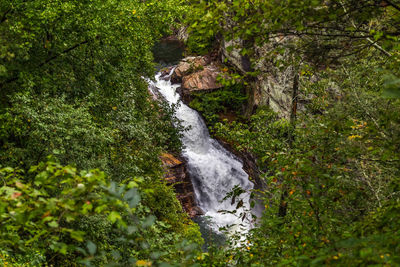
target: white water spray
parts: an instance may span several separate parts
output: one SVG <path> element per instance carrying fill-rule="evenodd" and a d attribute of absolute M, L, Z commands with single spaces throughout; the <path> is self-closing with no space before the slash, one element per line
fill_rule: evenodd
<path fill-rule="evenodd" d="M 172 85 L 168 78 L 167 80 L 161 79 L 161 73 L 158 73 L 155 78 L 156 83 L 150 82 L 170 104 L 180 104 L 176 111 L 177 118 L 181 120 L 184 127 L 188 127 L 190 129 L 184 132 L 182 141 L 184 145 L 183 156 L 187 159 L 188 165 L 188 170 L 191 176 L 197 200 L 199 206 L 211 220 L 213 229 L 217 232 L 219 227 L 223 227 L 234 224 L 236 226 L 231 230 L 247 230 L 251 227 L 248 221 L 238 215 L 245 210 L 250 210 L 249 200 L 250 192 L 254 185 L 249 181 L 248 176 L 243 169 L 243 164 L 231 153 L 224 148 L 215 140 L 210 137 L 208 130 L 201 116 L 195 111 L 180 101 L 180 96 L 176 93 L 176 89 L 181 85 L 178 84 Z M 226 194 L 232 190 L 237 185 L 246 191 L 246 193 L 241 194 L 233 204 L 230 199 L 222 201 Z M 239 199 L 243 199 L 243 205 L 237 210 L 236 214 L 225 214 L 218 211 L 227 210 L 233 211 L 236 207 Z M 237 227 L 242 224 L 241 228 Z"/>

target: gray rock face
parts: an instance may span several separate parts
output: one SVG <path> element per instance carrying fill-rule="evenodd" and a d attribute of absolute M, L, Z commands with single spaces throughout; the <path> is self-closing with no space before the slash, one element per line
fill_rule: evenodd
<path fill-rule="evenodd" d="M 223 60 L 226 58 L 229 62 L 237 68 L 240 72 L 245 73 L 251 71 L 253 71 L 251 67 L 251 63 L 247 57 L 240 54 L 240 50 L 236 47 L 242 47 L 243 45 L 241 40 L 233 40 L 229 41 L 226 41 L 222 42 L 222 46 L 221 49 Z M 233 49 L 229 49 L 230 46 Z"/>
<path fill-rule="evenodd" d="M 289 118 L 291 109 L 292 102 L 294 70 L 292 66 L 288 66 L 283 68 L 278 68 L 270 58 L 269 54 L 277 43 L 285 41 L 277 39 L 270 44 L 256 48 L 256 61 L 253 66 L 254 70 L 249 67 L 249 60 L 240 54 L 240 49 L 236 48 L 242 46 L 241 40 L 235 40 L 227 42 L 222 42 L 221 53 L 223 57 L 222 60 L 227 59 L 230 64 L 237 68 L 240 72 L 245 73 L 249 71 L 258 71 L 260 74 L 253 80 L 251 85 L 252 91 L 250 97 L 249 110 L 256 106 L 268 105 L 269 106 L 282 117 Z M 280 56 L 283 60 L 285 56 Z M 233 49 L 229 49 L 229 47 L 233 47 Z"/>
<path fill-rule="evenodd" d="M 231 65 L 243 74 L 250 71 L 259 71 L 260 74 L 251 82 L 251 92 L 249 92 L 249 103 L 247 109 L 249 114 L 257 106 L 269 106 L 282 117 L 289 118 L 292 104 L 294 69 L 291 65 L 283 68 L 278 68 L 271 58 L 270 54 L 274 47 L 287 41 L 283 38 L 277 38 L 268 44 L 261 47 L 256 47 L 255 64 L 252 66 L 249 59 L 245 56 L 241 55 L 240 50 L 236 47 L 244 47 L 243 41 L 239 40 L 222 41 L 220 51 L 223 63 L 226 58 Z M 196 88 L 213 88 L 217 85 L 212 84 L 208 78 L 202 78 L 211 74 L 211 71 L 205 71 L 203 75 L 193 76 L 185 80 L 185 83 L 180 90 L 184 98 L 188 98 L 190 91 Z M 190 68 L 195 69 L 197 65 L 206 66 L 211 62 L 205 62 L 198 58 L 191 57 L 184 60 L 177 68 L 171 80 L 176 83 L 181 83 L 184 76 L 190 74 Z M 187 40 L 188 36 L 186 28 L 181 28 L 177 34 L 178 38 L 183 41 Z M 286 56 L 277 55 L 283 60 L 287 60 Z M 299 103 L 299 110 L 303 109 L 302 103 Z M 230 24 L 235 24 L 232 20 Z M 230 50 L 228 47 L 234 47 Z M 193 58 L 195 62 L 193 67 Z"/>

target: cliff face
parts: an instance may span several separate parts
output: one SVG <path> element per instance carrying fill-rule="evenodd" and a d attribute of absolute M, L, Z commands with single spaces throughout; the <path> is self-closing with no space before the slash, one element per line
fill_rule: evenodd
<path fill-rule="evenodd" d="M 179 159 L 170 154 L 165 153 L 160 157 L 162 161 L 165 172 L 164 177 L 168 184 L 173 185 L 178 198 L 185 212 L 188 213 L 191 218 L 203 214 L 203 212 L 197 205 L 195 197 L 194 190 L 191 180 L 186 170 L 186 165 L 183 159 Z"/>
<path fill-rule="evenodd" d="M 256 59 L 255 64 L 251 64 L 249 59 L 245 56 L 240 55 L 240 50 L 236 47 L 243 47 L 241 40 L 235 40 L 227 42 L 223 40 L 220 49 L 220 53 L 222 56 L 222 61 L 228 60 L 226 61 L 236 68 L 239 72 L 244 73 L 252 71 L 256 71 L 259 73 L 250 83 L 251 90 L 249 93 L 250 98 L 248 104 L 247 113 L 251 113 L 255 107 L 265 105 L 269 106 L 282 117 L 289 118 L 290 116 L 292 102 L 294 74 L 294 68 L 291 66 L 277 67 L 273 61 L 268 59 L 275 46 L 283 41 L 278 39 L 263 47 L 256 47 L 255 49 L 256 53 L 254 57 Z M 285 56 L 276 56 L 281 57 L 283 61 Z"/>
<path fill-rule="evenodd" d="M 282 117 L 289 119 L 292 107 L 293 87 L 295 72 L 293 65 L 283 66 L 276 66 L 276 59 L 286 62 L 290 62 L 288 55 L 274 55 L 275 62 L 271 58 L 271 54 L 276 47 L 288 42 L 288 39 L 277 37 L 268 44 L 261 47 L 254 47 L 255 55 L 252 55 L 256 62 L 251 62 L 248 57 L 244 56 L 240 53 L 240 48 L 245 46 L 242 40 L 233 40 L 229 41 L 221 40 L 219 52 L 221 56 L 220 61 L 232 65 L 239 72 L 243 74 L 247 72 L 252 72 L 257 71 L 258 75 L 251 81 L 249 81 L 250 85 L 248 92 L 249 100 L 245 115 L 250 115 L 257 106 L 269 106 Z M 176 33 L 176 37 L 183 42 L 187 41 L 188 37 L 187 29 L 183 27 Z M 299 111 L 303 109 L 303 101 L 299 101 L 298 106 Z M 185 91 L 189 91 L 183 88 L 182 94 L 185 101 Z M 181 80 L 176 82 L 183 82 Z"/>

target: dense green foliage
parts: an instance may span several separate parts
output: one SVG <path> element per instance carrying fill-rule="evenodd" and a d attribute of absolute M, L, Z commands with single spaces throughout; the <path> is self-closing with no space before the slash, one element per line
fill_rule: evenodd
<path fill-rule="evenodd" d="M 165 1 L 162 5 L 149 2 L 145 4 L 139 1 L 86 3 L 73 1 L 48 3 L 39 1 L 21 2 L 2 3 L 2 8 L 5 18 L 1 25 L 2 37 L 2 46 L 1 63 L 3 71 L 1 78 L 1 144 L 4 149 L 1 156 L 3 164 L 36 164 L 55 149 L 62 164 L 74 163 L 86 168 L 101 167 L 111 175 L 122 179 L 129 175 L 151 172 L 161 149 L 179 151 L 179 140 L 176 132 L 171 123 L 171 112 L 159 103 L 150 103 L 146 84 L 139 76 L 151 76 L 154 71 L 150 49 L 166 28 L 162 25 L 174 19 L 174 14 L 170 14 L 172 2 Z"/>
<path fill-rule="evenodd" d="M 397 221 L 399 217 L 398 205 L 400 144 L 399 127 L 399 103 L 381 99 L 379 90 L 375 90 L 383 85 L 376 76 L 354 88 L 357 75 L 364 76 L 377 66 L 366 63 L 349 73 L 345 70 L 328 71 L 320 81 L 312 84 L 305 82 L 304 86 L 312 86 L 309 93 L 318 94 L 313 89 L 325 88 L 324 94 L 313 100 L 325 103 L 324 108 L 314 115 L 310 112 L 299 118 L 299 124 L 295 129 L 293 142 L 289 141 L 290 123 L 284 119 L 279 119 L 272 111 L 261 109 L 246 123 L 218 123 L 215 127 L 215 134 L 235 145 L 238 149 L 252 152 L 258 157 L 258 165 L 266 172 L 263 176 L 267 188 L 261 192 L 265 199 L 265 210 L 262 220 L 249 239 L 252 243 L 251 252 L 254 256 L 252 262 L 260 262 L 260 255 L 264 255 L 262 264 L 300 264 L 304 265 L 325 263 L 345 265 L 361 264 L 367 262 L 374 264 L 382 264 L 386 263 L 399 264 L 398 230 L 400 226 L 390 223 Z M 334 82 L 341 87 L 341 96 L 330 96 L 328 87 Z M 310 105 L 315 112 L 315 104 Z M 282 215 L 282 206 L 286 208 Z"/>
<path fill-rule="evenodd" d="M 0 5 L 0 158 L 0 180 L 2 184 L 0 192 L 0 244 L 1 264 L 32 265 L 74 266 L 81 264 L 101 266 L 114 263 L 118 266 L 163 261 L 180 263 L 185 261 L 186 251 L 192 247 L 187 243 L 202 244 L 199 229 L 183 212 L 173 190 L 162 181 L 162 172 L 159 154 L 166 151 L 178 153 L 181 148 L 179 129 L 173 126 L 176 120 L 172 109 L 163 103 L 152 100 L 143 77 L 152 77 L 155 71 L 151 50 L 155 42 L 168 32 L 183 12 L 179 1 L 49 1 L 36 0 L 32 1 L 2 1 Z M 53 154 L 51 161 L 46 158 Z"/>
<path fill-rule="evenodd" d="M 172 263 L 182 256 L 177 253 L 166 253 L 167 250 L 178 251 L 181 241 L 186 238 L 200 242 L 197 229 L 188 222 L 182 229 L 182 222 L 167 220 L 152 211 L 149 199 L 155 194 L 176 205 L 177 201 L 171 193 L 162 188 L 162 184 L 152 183 L 152 189 L 143 189 L 144 180 L 137 178 L 120 185 L 107 179 L 104 173 L 97 170 L 77 172 L 76 168 L 69 166 L 64 167 L 50 161 L 32 167 L 27 174 L 22 169 L 5 168 L 0 170 L 0 178 L 5 182 L 0 191 L 0 210 L 2 215 L 1 234 L 1 253 L 10 259 L 15 265 L 26 264 L 33 266 L 52 264 L 67 266 L 78 262 L 89 265 L 117 264 L 122 265 L 132 264 L 139 259 L 166 260 Z M 177 224 L 180 229 L 168 234 Z M 3 265 L 8 260 L 3 258 Z"/>
<path fill-rule="evenodd" d="M 234 117 L 241 115 L 247 98 L 244 92 L 241 84 L 235 84 L 235 85 L 227 87 L 217 91 L 208 93 L 203 93 L 201 92 L 194 95 L 190 103 L 190 107 L 200 112 L 204 117 L 208 125 L 212 125 L 220 120 L 222 115 L 223 116 L 227 114 Z"/>
<path fill-rule="evenodd" d="M 341 266 L 400 265 L 400 110 L 399 61 L 400 4 L 395 0 L 330 1 L 320 0 L 251 1 L 239 0 L 163 0 L 81 1 L 7 0 L 0 3 L 0 239 L 0 264 L 16 266 L 133 266 L 304 266 L 337 265 Z M 185 214 L 171 187 L 161 179 L 163 172 L 159 157 L 162 152 L 179 153 L 182 148 L 179 124 L 171 107 L 151 98 L 145 79 L 153 77 L 155 69 L 151 50 L 156 42 L 184 20 L 188 25 L 189 37 L 186 43 L 188 52 L 194 54 L 215 53 L 224 42 L 233 40 L 235 45 L 226 50 L 240 49 L 240 55 L 251 63 L 250 72 L 237 74 L 233 68 L 224 70 L 224 89 L 194 96 L 190 105 L 202 113 L 215 136 L 231 144 L 233 148 L 255 156 L 263 187 L 256 190 L 265 209 L 255 228 L 246 236 L 230 235 L 225 246 L 209 246 L 206 253 L 199 248 L 203 241 L 198 227 Z M 250 117 L 247 108 L 253 79 L 258 75 L 256 65 L 271 61 L 278 67 L 292 66 L 299 79 L 299 94 L 292 99 L 303 101 L 303 109 L 286 118 L 261 105 Z M 269 52 L 259 56 L 259 47 Z"/>
<path fill-rule="evenodd" d="M 228 52 L 237 49 L 253 63 L 253 69 L 264 62 L 273 62 L 277 67 L 292 65 L 300 78 L 299 94 L 292 99 L 303 101 L 304 110 L 292 113 L 287 119 L 265 107 L 260 107 L 249 119 L 227 120 L 212 121 L 212 130 L 214 135 L 228 142 L 237 149 L 255 155 L 265 187 L 258 192 L 262 195 L 265 209 L 258 225 L 249 233 L 247 246 L 240 246 L 235 249 L 217 249 L 203 260 L 204 264 L 250 266 L 288 266 L 331 265 L 350 266 L 383 265 L 394 266 L 400 264 L 399 211 L 400 112 L 398 77 L 398 61 L 399 4 L 395 1 L 250 1 L 234 0 L 230 1 L 192 1 L 194 10 L 187 19 L 191 29 L 204 34 L 203 44 L 207 45 L 210 35 L 216 36 L 221 43 L 232 40 L 235 47 L 228 47 Z M 259 54 L 259 47 L 267 48 L 270 53 Z M 251 85 L 253 72 L 244 77 Z"/>

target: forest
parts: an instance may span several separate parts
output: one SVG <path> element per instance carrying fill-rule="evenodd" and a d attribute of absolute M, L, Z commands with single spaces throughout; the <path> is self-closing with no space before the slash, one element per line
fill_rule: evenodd
<path fill-rule="evenodd" d="M 353 266 L 400 266 L 400 0 L 51 0 L 1 0 L 0 5 L 0 266 Z M 162 46 L 178 45 L 178 56 L 172 60 L 165 59 L 173 53 Z"/>

